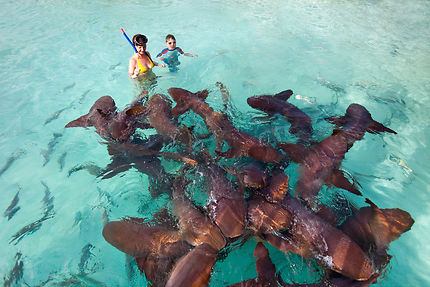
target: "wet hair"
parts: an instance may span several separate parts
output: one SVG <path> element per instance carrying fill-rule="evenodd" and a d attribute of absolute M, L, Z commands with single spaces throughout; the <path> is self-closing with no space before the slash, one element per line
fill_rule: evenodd
<path fill-rule="evenodd" d="M 134 34 L 132 41 L 134 45 L 141 46 L 145 45 L 148 41 L 147 37 L 144 35 L 140 34 L 136 34 L 135 36 Z"/>
<path fill-rule="evenodd" d="M 175 38 L 174 35 L 170 34 L 168 34 L 165 39 L 167 41 L 170 39 L 177 41 L 176 40 Z"/>

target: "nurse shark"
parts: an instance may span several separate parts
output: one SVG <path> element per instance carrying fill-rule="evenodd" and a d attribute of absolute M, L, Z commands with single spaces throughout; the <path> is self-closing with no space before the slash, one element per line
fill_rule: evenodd
<path fill-rule="evenodd" d="M 172 115 L 180 115 L 190 110 L 202 117 L 207 127 L 215 135 L 217 142 L 217 153 L 226 158 L 232 158 L 240 156 L 244 156 L 265 162 L 279 162 L 282 157 L 278 151 L 267 143 L 262 141 L 257 138 L 236 129 L 226 115 L 213 110 L 205 101 L 208 95 L 208 91 L 206 90 L 194 93 L 181 88 L 169 88 L 168 92 L 177 104 L 172 110 Z M 230 147 L 227 151 L 221 153 L 221 145 L 223 141 L 227 142 Z"/>

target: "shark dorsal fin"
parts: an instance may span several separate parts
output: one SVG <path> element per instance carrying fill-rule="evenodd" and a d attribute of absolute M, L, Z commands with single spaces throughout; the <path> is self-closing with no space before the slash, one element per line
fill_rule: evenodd
<path fill-rule="evenodd" d="M 199 91 L 195 93 L 196 96 L 201 99 L 205 100 L 208 96 L 208 91 L 206 88 L 205 90 Z"/>
<path fill-rule="evenodd" d="M 291 97 L 292 94 L 293 96 L 293 91 L 289 89 L 284 91 L 283 91 L 275 95 L 274 94 L 274 98 L 276 98 L 280 100 L 286 101 L 287 100 Z"/>

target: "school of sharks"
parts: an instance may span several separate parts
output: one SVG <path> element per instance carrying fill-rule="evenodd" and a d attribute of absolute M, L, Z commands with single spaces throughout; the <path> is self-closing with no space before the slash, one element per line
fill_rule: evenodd
<path fill-rule="evenodd" d="M 124 216 L 121 221 L 106 221 L 101 236 L 111 245 L 135 259 L 138 267 L 151 286 L 209 286 L 213 269 L 221 253 L 234 243 L 251 240 L 255 243 L 256 277 L 243 281 L 238 276 L 236 286 L 369 286 L 381 279 L 392 257 L 388 252 L 390 243 L 412 228 L 414 221 L 408 212 L 394 207 L 384 208 L 377 206 L 354 178 L 341 168 L 346 153 L 353 148 L 355 142 L 365 139 L 366 132 L 378 136 L 383 132 L 395 136 L 396 132 L 373 119 L 368 110 L 360 104 L 351 103 L 343 115 L 333 115 L 324 119 L 334 127 L 330 135 L 321 140 L 315 137 L 311 117 L 287 100 L 294 94 L 291 90 L 266 95 L 250 96 L 246 101 L 251 107 L 264 113 L 269 120 L 277 115 L 285 121 L 285 128 L 295 141 L 279 141 L 274 137 L 269 140 L 240 131 L 227 112 L 215 110 L 206 102 L 211 93 L 207 90 L 193 91 L 172 87 L 167 90 L 168 95 L 144 93 L 123 110 L 119 111 L 112 96 L 102 96 L 93 104 L 88 113 L 68 123 L 66 127 L 94 127 L 106 146 L 112 163 L 96 174 L 102 178 L 109 178 L 133 168 L 146 175 L 151 185 L 149 191 L 152 197 L 168 196 L 172 208 L 161 210 L 150 219 Z M 321 269 L 319 281 L 299 284 L 288 283 L 280 275 L 270 257 L 268 244 L 287 254 L 292 253 L 316 262 Z M 366 205 L 360 208 L 348 206 L 350 212 L 339 214 L 338 208 L 321 200 L 327 186 L 340 192 L 344 190 L 364 199 Z M 194 200 L 190 185 L 195 177 L 203 178 L 207 202 L 200 204 Z M 229 92 L 222 83 L 217 83 L 223 97 L 225 109 L 229 106 Z M 163 166 L 164 160 L 177 164 L 177 172 L 173 174 L 166 172 Z M 188 123 L 195 120 L 203 121 L 206 130 L 202 132 Z M 291 164 L 297 165 L 297 174 L 289 174 L 286 167 Z M 139 133 L 148 129 L 156 130 L 150 136 L 142 138 Z M 235 159 L 235 165 L 225 164 L 230 159 Z"/>

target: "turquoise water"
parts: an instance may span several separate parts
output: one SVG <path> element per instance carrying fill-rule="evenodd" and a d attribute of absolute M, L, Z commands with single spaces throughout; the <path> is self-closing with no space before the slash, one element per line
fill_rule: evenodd
<path fill-rule="evenodd" d="M 215 85 L 217 81 L 223 82 L 229 90 L 238 117 L 235 122 L 240 129 L 248 132 L 259 131 L 263 137 L 272 135 L 253 118 L 258 115 L 246 102 L 247 97 L 263 93 L 272 94 L 289 88 L 296 93 L 291 102 L 313 117 L 317 138 L 323 139 L 333 128 L 322 121 L 323 116 L 344 113 L 349 104 L 354 102 L 364 105 L 376 120 L 397 131 L 397 135 L 367 135 L 348 152 L 342 166 L 360 182 L 364 194 L 382 208 L 400 208 L 409 212 L 416 221 L 412 229 L 390 245 L 389 253 L 393 256 L 387 272 L 378 282 L 377 286 L 429 286 L 430 250 L 428 236 L 430 213 L 429 165 L 430 48 L 430 1 L 411 1 L 377 0 L 355 1 L 158 1 L 94 1 L 90 3 L 63 1 L 0 1 L 0 134 L 0 184 L 2 188 L 0 195 L 0 242 L 1 246 L 0 279 L 7 283 L 17 262 L 23 263 L 17 286 L 144 286 L 146 282 L 133 265 L 127 264 L 125 255 L 108 244 L 101 235 L 104 219 L 117 220 L 124 216 L 148 217 L 167 204 L 166 198 L 150 199 L 147 177 L 132 169 L 105 181 L 95 177 L 98 167 L 104 168 L 111 160 L 94 129 L 64 129 L 65 124 L 87 112 L 96 99 L 104 95 L 112 96 L 121 110 L 139 93 L 127 76 L 128 59 L 133 52 L 119 30 L 123 27 L 130 37 L 137 32 L 149 37 L 148 50 L 154 56 L 164 48 L 164 35 L 174 33 L 179 47 L 186 52 L 199 54 L 197 58 L 181 57 L 180 71 L 176 74 L 157 67 L 153 70 L 159 77 L 154 91 L 166 94 L 169 87 L 175 86 L 195 91 L 208 88 L 211 92 L 207 102 L 216 109 L 221 109 L 221 96 Z M 252 254 L 255 242 L 251 240 L 215 265 L 210 286 L 223 286 L 256 276 Z M 285 280 L 300 282 L 317 279 L 315 264 L 295 256 L 287 256 L 269 246 L 270 256 Z M 288 137 L 288 124 L 279 118 L 273 124 L 275 135 L 281 139 Z M 364 205 L 364 199 L 346 193 L 348 200 L 358 205 Z M 166 170 L 175 171 L 175 163 L 164 162 Z M 7 211 L 14 198 L 18 200 L 16 209 Z M 95 168 L 79 169 L 80 164 Z"/>

